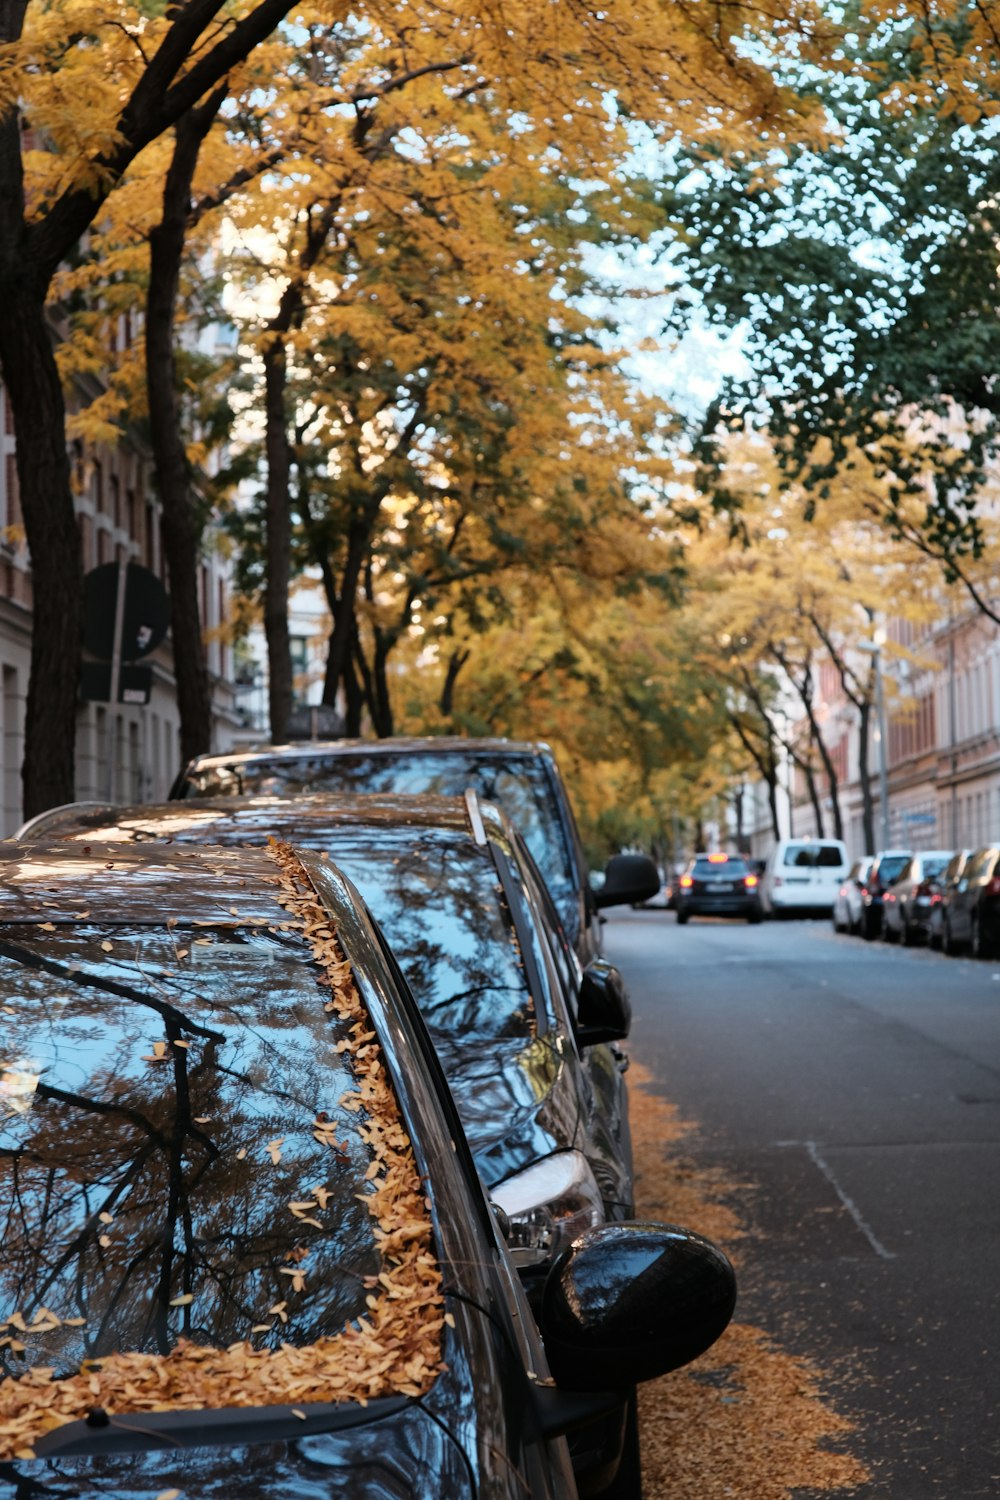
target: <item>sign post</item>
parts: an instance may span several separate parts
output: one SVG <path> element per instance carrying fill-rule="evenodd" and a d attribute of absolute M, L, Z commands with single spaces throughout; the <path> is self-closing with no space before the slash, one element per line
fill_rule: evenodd
<path fill-rule="evenodd" d="M 152 669 L 131 665 L 154 650 L 165 638 L 170 620 L 169 600 L 160 578 L 147 569 L 121 558 L 117 563 L 101 564 L 84 577 L 84 647 L 96 660 L 82 663 L 80 693 L 85 700 L 109 703 L 112 710 L 119 702 L 146 706 L 151 695 Z M 108 797 L 113 802 L 117 753 L 117 738 L 114 712 L 109 712 L 108 775 Z"/>

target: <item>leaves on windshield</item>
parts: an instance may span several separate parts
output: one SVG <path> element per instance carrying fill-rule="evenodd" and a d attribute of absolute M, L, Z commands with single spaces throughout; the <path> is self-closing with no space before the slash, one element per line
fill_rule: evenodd
<path fill-rule="evenodd" d="M 46 1432 L 100 1407 L 111 1416 L 137 1412 L 373 1399 L 387 1394 L 421 1395 L 440 1368 L 444 1313 L 440 1274 L 433 1252 L 429 1207 L 377 1041 L 326 907 L 320 902 L 304 866 L 287 846 L 272 844 L 278 899 L 293 920 L 269 925 L 269 937 L 305 940 L 320 978 L 319 1002 L 336 1026 L 337 1046 L 355 1083 L 337 1101 L 342 1121 L 353 1116 L 352 1138 L 362 1140 L 370 1156 L 360 1197 L 379 1255 L 380 1269 L 363 1277 L 363 1312 L 334 1333 L 295 1345 L 273 1335 L 316 1288 L 310 1240 L 305 1228 L 321 1231 L 331 1192 L 319 1173 L 281 1201 L 291 1230 L 278 1299 L 245 1310 L 244 1335 L 223 1347 L 184 1336 L 161 1350 L 119 1348 L 84 1359 L 75 1373 L 28 1361 L 23 1372 L 0 1380 L 0 1460 L 33 1456 L 32 1445 Z M 223 1154 L 242 1161 L 248 1150 L 233 1151 L 221 1122 L 205 1135 L 211 1116 L 193 1114 L 189 1094 L 194 1068 L 181 1028 L 207 1048 L 218 1044 L 213 1032 L 191 1025 L 172 1002 L 149 994 L 7 943 L 0 950 L 43 984 L 55 979 L 120 997 L 166 1025 L 167 1041 L 151 1040 L 133 1065 L 172 1086 L 183 1103 L 169 1135 L 126 1104 L 91 1099 L 34 1079 L 31 1089 L 13 1073 L 8 1111 L 38 1094 L 42 1110 L 56 1103 L 133 1130 L 135 1164 L 117 1199 L 103 1203 L 74 1234 L 69 1255 L 89 1246 L 102 1275 L 116 1276 L 119 1228 L 130 1211 L 128 1195 L 147 1161 L 160 1152 L 173 1158 L 192 1137 L 204 1147 L 199 1174 Z M 39 1286 L 30 1286 L 19 1309 L 0 1317 L 0 1354 L 8 1371 L 32 1354 L 33 1342 L 88 1321 L 42 1305 Z M 162 1271 L 164 1332 L 168 1307 L 174 1317 L 188 1318 L 200 1296 L 219 1298 L 220 1286 L 198 1284 L 210 1271 L 196 1256 L 185 1257 L 183 1288 L 171 1281 L 169 1247 Z M 334 1168 L 348 1160 L 344 1128 L 312 1107 L 295 1127 Z M 283 1185 L 288 1137 L 273 1135 L 256 1145 L 257 1167 Z M 175 1218 L 189 1240 L 191 1227 L 182 1174 L 171 1172 L 166 1234 L 172 1247 Z M 239 1235 L 222 1202 L 217 1217 L 218 1236 Z M 1 1152 L 16 1173 L 25 1151 Z M 271 1346 L 257 1347 L 252 1339 L 272 1334 Z"/>

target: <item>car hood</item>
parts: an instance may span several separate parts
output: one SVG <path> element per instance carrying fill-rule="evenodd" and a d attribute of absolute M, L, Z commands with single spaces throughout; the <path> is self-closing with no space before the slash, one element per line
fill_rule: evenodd
<path fill-rule="evenodd" d="M 204 1447 L 68 1457 L 63 1455 L 0 1464 L 0 1500 L 99 1500 L 156 1500 L 166 1494 L 185 1500 L 333 1500 L 439 1500 L 442 1495 L 462 1500 L 474 1495 L 465 1456 L 444 1428 L 415 1402 L 387 1416 L 341 1430 L 279 1442 L 256 1442 L 222 1448 Z"/>
<path fill-rule="evenodd" d="M 586 1086 L 578 1070 L 571 1043 L 559 1032 L 549 1032 L 543 1037 L 492 1042 L 488 1050 L 470 1054 L 467 1042 L 459 1041 L 452 1046 L 437 1039 L 437 1049 L 481 1176 L 488 1187 L 556 1151 L 579 1145 L 581 1130 L 580 1094 Z"/>

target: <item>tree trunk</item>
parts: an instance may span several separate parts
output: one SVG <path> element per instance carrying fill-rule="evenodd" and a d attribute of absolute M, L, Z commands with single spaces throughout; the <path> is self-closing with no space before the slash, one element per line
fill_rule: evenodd
<path fill-rule="evenodd" d="M 182 765 L 211 748 L 212 704 L 199 604 L 199 573 L 203 527 L 192 494 L 176 389 L 174 330 L 180 275 L 193 177 L 202 144 L 226 92 L 222 87 L 200 108 L 190 111 L 177 124 L 174 154 L 165 180 L 162 221 L 150 233 L 150 272 L 146 306 L 146 369 L 151 438 L 162 517 L 161 532 L 169 575 L 174 668 L 179 712 Z"/>
<path fill-rule="evenodd" d="M 82 565 L 65 434 L 65 404 L 45 308 L 45 288 L 25 270 L 0 276 L 0 297 L 6 308 L 0 323 L 0 365 L 17 435 L 16 464 L 22 513 L 31 564 L 34 604 L 22 774 L 24 818 L 76 798 L 74 756 L 82 626 Z"/>
<path fill-rule="evenodd" d="M 859 778 L 862 795 L 863 834 L 865 852 L 874 854 L 876 850 L 873 803 L 869 765 L 869 750 L 871 706 L 870 702 L 862 701 L 857 704 L 859 713 Z"/>
<path fill-rule="evenodd" d="M 374 689 L 371 672 L 365 656 L 359 633 L 355 627 L 352 644 L 352 655 L 345 666 L 344 685 L 349 707 L 349 734 L 356 736 L 361 734 L 364 709 L 367 704 L 370 715 L 374 699 Z"/>
<path fill-rule="evenodd" d="M 291 516 L 290 493 L 291 452 L 288 437 L 286 403 L 286 355 L 283 337 L 275 333 L 264 352 L 267 477 L 266 496 L 266 577 L 264 595 L 264 622 L 268 656 L 270 733 L 273 742 L 284 742 L 288 737 L 292 705 L 292 667 L 288 620 L 288 600 L 291 566 Z"/>
<path fill-rule="evenodd" d="M 442 686 L 439 704 L 441 714 L 445 717 L 451 717 L 454 710 L 454 694 L 458 676 L 462 668 L 469 659 L 470 650 L 456 650 L 450 656 L 444 682 Z"/>

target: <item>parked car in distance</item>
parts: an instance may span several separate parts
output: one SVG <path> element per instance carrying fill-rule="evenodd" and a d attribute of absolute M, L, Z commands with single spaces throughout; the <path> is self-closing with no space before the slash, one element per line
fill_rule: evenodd
<path fill-rule="evenodd" d="M 942 945 L 946 953 L 955 954 L 968 948 L 974 957 L 992 957 L 1000 944 L 1000 845 L 992 844 L 975 850 L 969 856 L 954 887 L 949 892 L 944 912 Z"/>
<path fill-rule="evenodd" d="M 854 934 L 859 933 L 863 908 L 862 891 L 873 861 L 872 856 L 867 856 L 862 859 L 855 860 L 840 886 L 834 899 L 832 915 L 834 931 Z"/>
<path fill-rule="evenodd" d="M 601 952 L 599 909 L 609 906 L 635 904 L 657 895 L 661 879 L 653 861 L 641 855 L 619 855 L 611 862 L 600 890 L 594 891 L 566 787 L 550 747 L 544 743 L 452 737 L 398 738 L 375 740 L 343 740 L 272 745 L 195 758 L 180 774 L 170 792 L 171 799 L 252 795 L 293 795 L 323 792 L 346 794 L 404 793 L 461 796 L 472 787 L 483 800 L 500 805 L 519 828 L 553 896 L 566 931 L 584 964 Z"/>
<path fill-rule="evenodd" d="M 686 924 L 691 916 L 711 916 L 742 917 L 752 924 L 762 920 L 762 911 L 758 878 L 742 855 L 714 852 L 698 854 L 691 861 L 678 881 L 675 905 L 678 926 Z"/>
<path fill-rule="evenodd" d="M 957 886 L 969 857 L 973 851 L 969 849 L 960 849 L 953 854 L 939 882 L 941 900 L 932 906 L 929 924 L 929 945 L 938 950 L 943 945 L 944 927 L 944 917 L 952 895 Z"/>
<path fill-rule="evenodd" d="M 667 1225 L 621 1224 L 583 1232 L 546 1279 L 535 1322 L 505 1247 L 502 1214 L 491 1212 L 421 1015 L 359 895 L 329 860 L 291 851 L 115 845 L 5 845 L 0 853 L 0 1326 L 20 1332 L 0 1350 L 0 1500 L 69 1489 L 75 1494 L 312 1496 L 316 1500 L 474 1500 L 485 1454 L 497 1500 L 577 1500 L 565 1433 L 620 1408 L 629 1386 L 697 1357 L 726 1327 L 735 1296 L 731 1266 L 709 1241 Z"/>
<path fill-rule="evenodd" d="M 831 912 L 838 891 L 850 868 L 845 844 L 839 840 L 795 838 L 780 840 L 767 859 L 761 886 L 761 896 L 765 913 L 777 917 L 797 912 Z"/>
<path fill-rule="evenodd" d="M 886 850 L 877 852 L 861 890 L 862 899 L 861 934 L 866 940 L 873 940 L 882 934 L 882 912 L 884 893 L 912 858 L 913 850 Z"/>
<path fill-rule="evenodd" d="M 882 937 L 889 942 L 900 940 L 906 947 L 929 939 L 931 911 L 942 901 L 941 881 L 955 851 L 916 851 L 884 894 L 882 912 Z"/>

